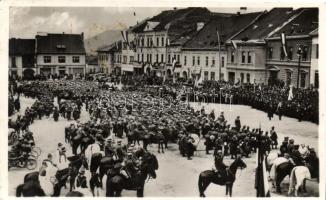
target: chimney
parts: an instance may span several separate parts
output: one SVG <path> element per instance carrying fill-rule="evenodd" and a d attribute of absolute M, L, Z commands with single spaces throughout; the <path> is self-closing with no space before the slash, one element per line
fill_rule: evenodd
<path fill-rule="evenodd" d="M 81 33 L 82 40 L 84 40 L 84 32 Z"/>
<path fill-rule="evenodd" d="M 204 26 L 204 22 L 197 22 L 197 31 L 201 30 Z"/>

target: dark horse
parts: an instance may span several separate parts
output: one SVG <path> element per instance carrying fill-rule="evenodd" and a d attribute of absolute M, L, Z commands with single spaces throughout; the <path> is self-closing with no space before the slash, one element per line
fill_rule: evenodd
<path fill-rule="evenodd" d="M 225 185 L 226 187 L 226 195 L 230 195 L 231 198 L 232 194 L 232 190 L 233 184 L 236 179 L 236 173 L 238 168 L 246 168 L 246 165 L 240 157 L 239 157 L 235 159 L 235 160 L 230 166 L 227 170 L 227 176 L 225 177 L 219 178 L 215 172 L 211 170 L 207 170 L 200 173 L 198 182 L 198 186 L 200 195 L 200 197 L 205 197 L 205 196 L 204 192 L 211 182 L 212 183 L 219 185 Z"/>
<path fill-rule="evenodd" d="M 137 190 L 137 197 L 143 197 L 144 195 L 144 189 L 145 181 L 148 177 L 156 178 L 156 174 L 155 170 L 157 170 L 159 166 L 158 161 L 155 155 L 151 154 L 152 153 L 145 152 L 143 156 L 143 160 L 140 167 L 140 173 L 139 178 L 138 185 L 135 185 L 133 181 L 130 181 L 130 179 L 127 179 L 120 174 L 117 174 L 107 178 L 106 187 L 106 196 L 110 197 L 117 196 L 115 197 L 120 197 L 123 189 L 130 190 Z"/>
<path fill-rule="evenodd" d="M 33 173 L 26 174 L 24 178 L 24 183 L 17 186 L 16 191 L 16 197 L 21 197 L 21 196 L 25 197 L 44 196 L 45 196 L 45 193 L 41 187 L 40 184 L 38 177 L 39 172 L 31 172 Z"/>
<path fill-rule="evenodd" d="M 281 193 L 281 189 L 280 185 L 284 178 L 288 175 L 290 176 L 292 169 L 296 166 L 291 162 L 287 162 L 280 164 L 276 169 L 276 178 L 275 176 L 276 184 L 276 192 Z"/>

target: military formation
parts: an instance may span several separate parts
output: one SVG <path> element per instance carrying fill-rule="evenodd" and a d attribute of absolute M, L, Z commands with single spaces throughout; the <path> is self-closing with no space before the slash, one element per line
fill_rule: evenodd
<path fill-rule="evenodd" d="M 153 145 L 157 145 L 157 153 L 164 153 L 168 148 L 169 143 L 178 143 L 180 155 L 191 160 L 200 141 L 204 140 L 206 154 L 213 154 L 217 177 L 226 177 L 227 173 L 223 158 L 227 156 L 234 160 L 239 157 L 250 157 L 259 148 L 264 154 L 268 155 L 272 149 L 280 149 L 279 157 L 289 157 L 298 165 L 308 165 L 316 177 L 319 162 L 314 149 L 306 146 L 301 148 L 291 139 L 287 138 L 279 145 L 279 138 L 274 127 L 265 132 L 258 127 L 251 127 L 241 124 L 240 115 L 232 122 L 226 122 L 223 111 L 217 115 L 214 111 L 207 113 L 204 107 L 200 110 L 196 110 L 189 105 L 190 101 L 239 104 L 250 105 L 257 109 L 267 111 L 268 117 L 272 117 L 274 113 L 278 113 L 280 121 L 282 115 L 295 116 L 300 120 L 309 120 L 317 122 L 315 101 L 319 94 L 314 90 L 296 90 L 292 101 L 287 100 L 288 89 L 254 85 L 240 86 L 223 83 L 211 83 L 198 87 L 191 87 L 187 84 L 168 82 L 164 85 L 146 85 L 146 87 L 138 87 L 143 84 L 149 84 L 148 79 L 142 77 L 142 79 L 123 78 L 123 82 L 133 82 L 119 91 L 116 86 L 105 87 L 92 81 L 80 80 L 54 80 L 22 82 L 12 90 L 19 100 L 20 95 L 37 99 L 31 108 L 27 108 L 23 117 L 18 117 L 13 127 L 18 132 L 25 132 L 34 120 L 52 116 L 55 122 L 62 118 L 73 122 L 64 130 L 65 140 L 58 144 L 59 162 L 69 160 L 71 168 L 78 172 L 75 177 L 77 182 L 72 184 L 69 195 L 76 195 L 76 187 L 83 188 L 92 188 L 92 195 L 99 176 L 98 187 L 103 187 L 102 179 L 105 174 L 109 177 L 106 186 L 106 196 L 121 196 L 121 191 L 115 189 L 113 176 L 121 176 L 128 186 L 124 189 L 132 188 L 137 191 L 137 196 L 142 196 L 145 182 L 144 176 L 156 178 L 155 171 L 158 167 L 153 160 Z M 78 121 L 84 105 L 91 119 L 82 123 Z M 81 160 L 85 159 L 88 166 L 74 166 L 72 157 Z M 67 157 L 66 145 L 71 147 L 71 158 Z M 91 177 L 84 176 L 85 170 L 91 173 Z M 301 101 L 307 95 L 312 101 Z M 296 116 L 302 112 L 304 116 Z"/>

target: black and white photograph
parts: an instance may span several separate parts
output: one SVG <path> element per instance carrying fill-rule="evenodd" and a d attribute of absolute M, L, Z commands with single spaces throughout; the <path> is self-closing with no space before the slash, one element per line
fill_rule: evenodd
<path fill-rule="evenodd" d="M 90 6 L 8 6 L 8 35 L 0 35 L 7 46 L 6 56 L 8 67 L 3 77 L 7 76 L 6 96 L 0 95 L 7 103 L 5 124 L 8 128 L 2 132 L 6 141 L 6 159 L 1 158 L 1 170 L 6 170 L 6 190 L 7 197 L 186 197 L 190 198 L 209 197 L 314 197 L 318 198 L 324 196 L 325 184 L 323 177 L 321 157 L 325 156 L 321 142 L 320 125 L 324 117 L 321 113 L 320 91 L 322 80 L 319 57 L 325 56 L 319 46 L 320 6 L 299 6 L 294 3 L 283 6 L 276 4 L 257 7 L 252 5 L 213 6 L 195 6 L 191 5 L 136 7 L 126 5 L 122 7 L 109 5 L 92 7 L 89 0 Z"/>

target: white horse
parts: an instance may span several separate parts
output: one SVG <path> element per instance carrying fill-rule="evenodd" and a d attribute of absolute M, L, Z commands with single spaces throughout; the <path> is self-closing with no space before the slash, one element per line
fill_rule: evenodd
<path fill-rule="evenodd" d="M 279 165 L 286 162 L 290 162 L 289 161 L 287 158 L 283 157 L 279 157 L 275 159 L 274 159 L 273 163 L 271 167 L 269 175 L 270 175 L 270 179 L 273 180 L 273 186 L 276 186 L 276 181 L 277 173 L 276 173 L 277 171 L 276 170 Z"/>
<path fill-rule="evenodd" d="M 303 186 L 304 180 L 307 179 L 311 179 L 311 175 L 308 168 L 305 166 L 297 166 L 296 168 L 295 166 L 291 172 L 290 178 L 290 182 L 289 186 L 288 195 L 290 195 L 293 193 L 293 189 L 294 191 L 295 196 L 298 196 L 298 189 Z"/>

